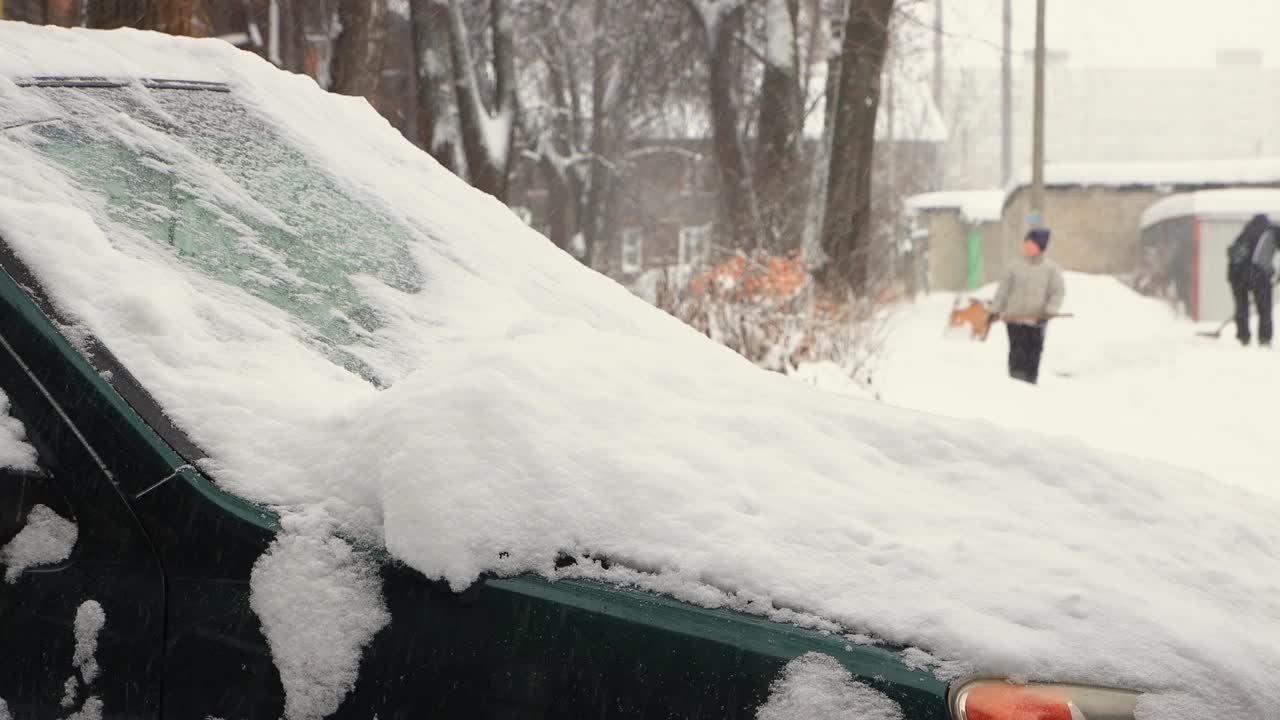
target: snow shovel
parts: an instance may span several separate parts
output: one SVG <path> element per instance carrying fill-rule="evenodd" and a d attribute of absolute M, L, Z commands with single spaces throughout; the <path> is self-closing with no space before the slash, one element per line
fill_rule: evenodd
<path fill-rule="evenodd" d="M 1221 323 L 1216 330 L 1207 330 L 1197 331 L 1197 336 L 1213 339 L 1218 339 L 1224 331 L 1226 327 L 1234 322 L 1234 318 L 1229 318 Z"/>
<path fill-rule="evenodd" d="M 1228 326 L 1234 322 L 1234 316 L 1223 321 L 1216 330 L 1210 331 L 1197 331 L 1197 336 L 1213 339 L 1218 339 Z M 1272 282 L 1273 288 L 1280 284 L 1280 274 Z"/>
<path fill-rule="evenodd" d="M 1037 323 L 1049 320 L 1074 317 L 1073 313 L 1058 313 L 1054 314 L 1041 316 L 1012 316 L 1006 317 L 1002 316 L 998 318 L 997 322 L 1002 321 L 1007 323 L 1011 322 L 1016 323 Z M 990 330 L 990 326 L 995 323 L 990 323 L 987 327 L 987 331 L 983 334 L 981 339 L 985 341 Z"/>

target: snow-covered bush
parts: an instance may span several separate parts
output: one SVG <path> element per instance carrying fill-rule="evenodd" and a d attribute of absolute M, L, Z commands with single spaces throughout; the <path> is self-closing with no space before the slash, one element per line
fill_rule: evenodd
<path fill-rule="evenodd" d="M 720 264 L 700 272 L 692 272 L 686 267 L 672 267 L 643 274 L 632 286 L 635 293 L 760 366 L 778 372 L 790 373 L 806 363 L 834 363 L 860 382 L 870 385 L 872 365 L 884 341 L 884 325 L 880 309 L 891 297 L 886 293 L 875 299 L 833 297 L 818 291 L 801 258 L 757 252 L 749 254 L 739 253 Z"/>

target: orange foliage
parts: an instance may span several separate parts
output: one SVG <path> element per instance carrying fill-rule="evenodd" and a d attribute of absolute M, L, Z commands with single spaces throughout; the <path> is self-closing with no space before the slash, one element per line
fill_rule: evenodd
<path fill-rule="evenodd" d="M 783 301 L 792 299 L 804 289 L 810 279 L 804 264 L 797 253 L 787 257 L 762 255 L 752 258 L 739 254 L 690 280 L 690 291 L 697 297 L 713 294 L 726 300 L 736 302 L 753 299 Z"/>

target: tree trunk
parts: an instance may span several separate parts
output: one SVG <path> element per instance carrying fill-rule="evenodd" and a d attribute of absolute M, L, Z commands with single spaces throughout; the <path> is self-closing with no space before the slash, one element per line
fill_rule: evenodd
<path fill-rule="evenodd" d="M 278 3 L 280 27 L 278 31 L 280 44 L 279 50 L 281 63 L 280 67 L 291 72 L 302 73 L 307 72 L 304 4 L 308 0 L 274 0 Z"/>
<path fill-rule="evenodd" d="M 86 16 L 88 28 L 109 29 L 121 27 L 140 27 L 147 14 L 148 0 L 88 0 Z"/>
<path fill-rule="evenodd" d="M 720 199 L 729 243 L 736 247 L 751 248 L 760 246 L 758 213 L 739 128 L 738 111 L 733 94 L 737 81 L 737 69 L 733 55 L 735 36 L 741 27 L 745 14 L 744 3 L 725 0 L 688 0 L 695 19 L 704 32 L 709 73 L 708 84 L 713 140 L 713 153 L 721 178 Z"/>
<path fill-rule="evenodd" d="M 495 59 L 496 116 L 491 116 L 484 103 L 472 59 L 465 22 L 458 0 L 450 0 L 449 11 L 450 45 L 461 137 L 471 184 L 505 202 L 511 159 L 511 146 L 514 134 L 515 114 L 514 57 L 511 23 L 507 14 L 505 0 L 492 0 L 492 28 Z"/>
<path fill-rule="evenodd" d="M 572 68 L 564 54 L 562 40 L 558 37 L 545 52 L 546 69 L 548 81 L 549 99 L 555 110 L 553 119 L 538 144 L 539 165 L 549 189 L 549 239 L 560 248 L 567 249 L 578 230 L 579 185 L 575 171 L 570 164 L 576 149 L 573 135 L 577 108 L 570 88 L 574 85 Z"/>
<path fill-rule="evenodd" d="M 608 220 L 614 180 L 612 170 L 602 165 L 601 159 L 611 157 L 614 149 L 611 139 L 612 129 L 608 121 L 608 115 L 611 110 L 606 104 L 609 80 L 614 71 L 615 59 L 606 47 L 609 15 L 608 0 L 596 0 L 592 13 L 593 31 L 591 51 L 591 76 L 590 149 L 592 160 L 587 169 L 586 197 L 580 220 L 587 252 L 585 258 L 586 263 L 593 268 L 598 260 L 597 253 L 608 230 Z"/>
<path fill-rule="evenodd" d="M 798 159 L 803 107 L 799 74 L 797 31 L 799 0 L 769 0 L 766 20 L 767 48 L 760 100 L 755 185 L 759 197 L 763 240 L 772 252 L 785 252 L 799 247 L 804 213 L 804 188 L 798 173 Z"/>
<path fill-rule="evenodd" d="M 6 19 L 26 22 L 39 25 L 48 24 L 68 27 L 79 26 L 81 3 L 76 0 L 0 0 L 0 19 Z"/>
<path fill-rule="evenodd" d="M 416 139 L 418 145 L 428 152 L 447 169 L 456 173 L 454 160 L 455 146 L 449 127 L 449 95 L 446 91 L 449 61 L 445 49 L 449 41 L 449 8 L 439 0 L 410 0 L 411 29 L 413 37 L 417 111 Z"/>
<path fill-rule="evenodd" d="M 6 19 L 40 25 L 47 23 L 47 10 L 45 0 L 0 0 L 0 19 Z"/>
<path fill-rule="evenodd" d="M 156 31 L 174 35 L 195 35 L 195 18 L 196 0 L 89 0 L 86 19 L 89 27 L 103 29 L 130 27 Z"/>
<path fill-rule="evenodd" d="M 83 4 L 80 0 L 49 0 L 46 4 L 47 10 L 46 23 L 66 27 L 75 27 L 81 25 Z"/>
<path fill-rule="evenodd" d="M 340 94 L 370 97 L 376 95 L 380 86 L 384 47 L 386 42 L 387 10 L 386 0 L 341 0 L 339 7 L 339 17 L 342 29 L 335 44 L 331 69 L 332 84 L 329 90 Z"/>
<path fill-rule="evenodd" d="M 491 28 L 494 51 L 496 126 L 498 132 L 494 140 L 502 146 L 491 150 L 498 175 L 492 194 L 505 202 L 507 198 L 508 184 L 513 158 L 517 106 L 515 66 L 514 20 L 510 15 L 509 0 L 491 0 Z"/>
<path fill-rule="evenodd" d="M 827 195 L 821 241 L 826 261 L 817 277 L 828 290 L 846 292 L 862 297 L 872 292 L 869 264 L 871 257 L 869 237 L 872 182 L 872 161 L 875 142 L 875 127 L 881 92 L 881 79 L 888 42 L 893 0 L 852 0 L 844 32 L 837 103 L 833 119 L 834 129 L 826 191 Z"/>

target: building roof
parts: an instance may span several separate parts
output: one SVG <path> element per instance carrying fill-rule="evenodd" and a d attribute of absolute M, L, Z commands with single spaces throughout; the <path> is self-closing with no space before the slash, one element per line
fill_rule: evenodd
<path fill-rule="evenodd" d="M 1057 163 L 1045 165 L 1045 184 L 1052 186 L 1108 186 L 1112 187 L 1135 186 L 1151 187 L 1168 186 L 1208 186 L 1263 185 L 1280 183 L 1280 157 L 1211 161 Z M 1030 167 L 1023 167 L 1009 191 L 1031 184 Z"/>
<path fill-rule="evenodd" d="M 956 210 L 966 222 L 974 223 L 999 221 L 1002 217 L 1006 196 L 1005 190 L 986 190 L 934 192 L 911 196 L 905 202 L 905 206 L 908 211 L 949 210 Z"/>
<path fill-rule="evenodd" d="M 1280 189 L 1227 189 L 1202 191 L 1172 195 L 1153 204 L 1142 214 L 1141 225 L 1144 229 L 1167 220 L 1185 217 L 1203 219 L 1246 220 L 1258 213 L 1268 214 L 1274 218 L 1280 218 Z"/>

